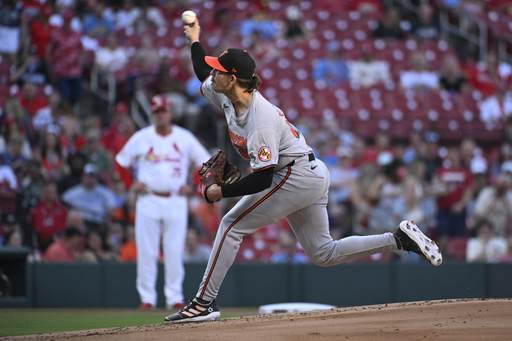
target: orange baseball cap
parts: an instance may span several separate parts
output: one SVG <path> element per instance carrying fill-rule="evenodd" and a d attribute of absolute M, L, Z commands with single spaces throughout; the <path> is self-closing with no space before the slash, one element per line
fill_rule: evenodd
<path fill-rule="evenodd" d="M 232 74 L 242 79 L 252 79 L 256 65 L 254 60 L 246 50 L 231 48 L 224 51 L 219 57 L 215 57 L 207 56 L 205 58 L 206 63 L 213 68 L 227 73 Z"/>

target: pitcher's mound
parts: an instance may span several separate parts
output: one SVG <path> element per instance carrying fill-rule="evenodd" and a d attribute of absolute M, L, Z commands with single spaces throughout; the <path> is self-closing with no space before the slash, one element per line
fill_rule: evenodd
<path fill-rule="evenodd" d="M 211 322 L 180 324 L 167 323 L 152 325 L 49 334 L 12 338 L 30 340 L 117 340 L 121 341 L 140 340 L 219 340 L 225 341 L 256 340 L 279 340 L 308 341 L 314 339 L 326 341 L 335 340 L 435 340 L 510 340 L 512 333 L 512 299 L 470 299 L 452 300 L 445 300 L 400 303 L 289 313 L 255 315 L 221 319 Z"/>

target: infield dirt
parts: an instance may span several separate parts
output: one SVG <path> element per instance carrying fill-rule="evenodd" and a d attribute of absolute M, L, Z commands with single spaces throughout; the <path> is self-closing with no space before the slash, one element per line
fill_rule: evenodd
<path fill-rule="evenodd" d="M 167 323 L 140 326 L 45 334 L 7 338 L 7 340 L 40 340 L 44 341 L 77 340 L 93 341 L 100 340 L 220 340 L 224 341 L 235 340 L 262 340 L 266 341 L 279 340 L 301 341 L 306 340 L 464 340 L 512 340 L 512 299 L 456 299 L 450 300 L 425 301 L 342 308 L 307 312 L 242 316 L 233 318 L 227 318 L 212 322 L 181 324 L 171 324 Z"/>

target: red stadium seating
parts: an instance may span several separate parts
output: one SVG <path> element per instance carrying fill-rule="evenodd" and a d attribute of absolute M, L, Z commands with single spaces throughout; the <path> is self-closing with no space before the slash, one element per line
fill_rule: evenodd
<path fill-rule="evenodd" d="M 467 245 L 468 237 L 451 237 L 448 243 L 447 250 L 446 249 L 447 255 L 447 257 L 452 259 L 454 260 L 465 261 L 466 257 L 466 249 Z"/>

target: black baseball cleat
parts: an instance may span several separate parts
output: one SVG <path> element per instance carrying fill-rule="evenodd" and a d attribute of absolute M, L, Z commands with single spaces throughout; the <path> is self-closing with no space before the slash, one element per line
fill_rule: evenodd
<path fill-rule="evenodd" d="M 168 322 L 181 323 L 192 322 L 213 321 L 220 317 L 220 312 L 215 299 L 208 303 L 199 303 L 198 299 L 194 298 L 188 305 L 179 311 L 164 318 L 164 321 Z"/>
<path fill-rule="evenodd" d="M 405 251 L 413 252 L 421 256 L 430 262 L 432 265 L 437 266 L 441 265 L 442 261 L 442 255 L 438 246 L 432 240 L 422 233 L 420 229 L 415 224 L 413 221 L 404 220 L 400 223 L 399 228 L 395 231 L 394 236 L 396 240 L 398 248 Z"/>

